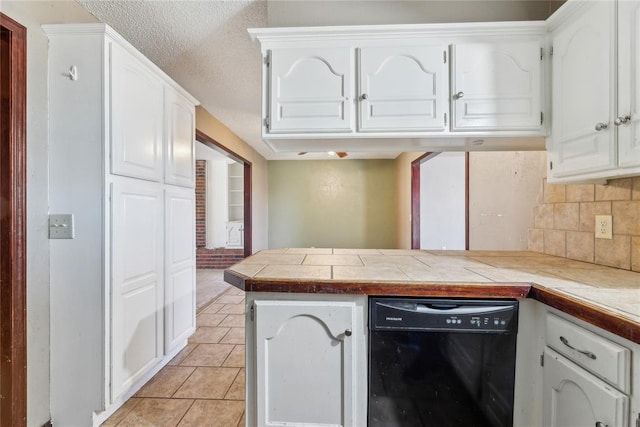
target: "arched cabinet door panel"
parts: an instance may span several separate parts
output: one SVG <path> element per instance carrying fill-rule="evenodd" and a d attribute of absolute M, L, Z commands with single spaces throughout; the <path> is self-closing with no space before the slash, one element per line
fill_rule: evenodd
<path fill-rule="evenodd" d="M 353 57 L 353 49 L 346 47 L 308 48 L 288 48 L 278 49 L 270 52 L 269 105 L 268 133 L 325 132 L 348 132 L 352 130 L 351 118 L 352 102 L 351 97 L 354 62 Z"/>
<path fill-rule="evenodd" d="M 452 48 L 452 70 L 451 97 L 453 117 L 452 130 L 457 131 L 502 130 L 529 131 L 542 130 L 541 113 L 543 111 L 541 86 L 542 82 L 541 40 L 534 40 L 473 43 L 456 44 Z"/>
<path fill-rule="evenodd" d="M 594 2 L 591 6 L 572 21 L 558 27 L 552 34 L 553 51 L 552 62 L 552 96 L 553 112 L 552 129 L 549 150 L 552 154 L 552 174 L 557 177 L 572 174 L 593 172 L 614 168 L 616 163 L 614 137 L 614 125 L 610 121 L 614 92 L 613 82 L 614 52 L 613 38 L 614 12 L 613 2 Z M 603 128 L 596 129 L 599 123 Z"/>
<path fill-rule="evenodd" d="M 445 131 L 446 122 L 448 81 L 448 70 L 446 60 L 447 45 L 437 45 L 378 47 L 366 47 L 359 49 L 359 88 L 358 97 L 360 125 L 359 131 L 382 131 L 391 130 L 414 131 Z"/>
<path fill-rule="evenodd" d="M 543 381 L 543 425 L 549 427 L 580 427 L 601 425 L 611 427 L 620 427 L 627 426 L 628 397 L 573 363 L 554 351 L 547 348 L 544 354 Z"/>
<path fill-rule="evenodd" d="M 356 304 L 350 302 L 280 301 L 255 301 L 257 408 L 257 424 L 263 426 L 281 426 L 285 425 L 308 426 L 353 426 L 354 361 L 352 335 L 355 326 Z"/>

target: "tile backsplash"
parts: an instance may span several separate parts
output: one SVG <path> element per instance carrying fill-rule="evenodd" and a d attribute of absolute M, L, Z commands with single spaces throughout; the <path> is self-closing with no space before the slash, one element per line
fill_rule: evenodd
<path fill-rule="evenodd" d="M 549 184 L 543 180 L 539 201 L 534 211 L 534 223 L 528 234 L 528 250 L 592 263 L 640 272 L 640 177 L 611 180 L 607 185 L 565 185 Z M 595 215 L 613 215 L 613 239 L 595 239 Z"/>

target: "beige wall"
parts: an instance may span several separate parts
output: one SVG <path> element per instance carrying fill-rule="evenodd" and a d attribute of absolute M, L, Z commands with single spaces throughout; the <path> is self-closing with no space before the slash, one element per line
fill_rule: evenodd
<path fill-rule="evenodd" d="M 268 248 L 268 182 L 267 161 L 258 153 L 223 124 L 201 107 L 196 108 L 196 128 L 233 152 L 252 163 L 252 248 L 253 252 Z"/>
<path fill-rule="evenodd" d="M 355 0 L 338 2 L 334 1 L 284 0 L 275 1 L 271 0 L 268 4 L 268 27 L 287 26 L 348 25 L 429 23 L 537 20 L 544 20 L 558 7 L 559 1 L 529 0 L 508 1 L 502 0 L 431 0 L 427 1 L 403 0 L 387 0 L 371 1 Z"/>
<path fill-rule="evenodd" d="M 606 185 L 551 185 L 541 180 L 539 184 L 542 199 L 535 208 L 535 217 L 534 226 L 529 232 L 529 250 L 602 265 L 640 272 L 640 177 L 612 180 Z M 613 239 L 595 239 L 595 215 L 613 215 Z"/>
<path fill-rule="evenodd" d="M 292 247 L 394 248 L 396 239 L 396 220 L 395 213 L 396 193 L 394 161 L 390 160 L 342 160 L 298 161 L 269 161 L 269 248 Z"/>
<path fill-rule="evenodd" d="M 470 249 L 483 250 L 527 250 L 527 233 L 533 222 L 532 208 L 536 205 L 540 182 L 545 173 L 545 152 L 471 152 L 470 156 L 469 221 L 470 229 L 469 233 Z M 397 190 L 397 247 L 407 249 L 411 247 L 411 163 L 424 153 L 403 153 L 395 159 Z"/>
<path fill-rule="evenodd" d="M 527 233 L 533 222 L 533 209 L 536 204 L 541 180 L 545 175 L 545 166 L 546 152 L 471 152 L 469 157 L 469 250 L 527 250 Z"/>
<path fill-rule="evenodd" d="M 50 332 L 50 282 L 48 224 L 48 130 L 47 126 L 48 110 L 47 66 L 48 62 L 48 41 L 41 28 L 41 24 L 54 23 L 68 23 L 95 22 L 95 18 L 74 1 L 9 1 L 3 0 L 0 7 L 1 11 L 27 28 L 27 372 L 27 426 L 41 426 L 50 419 L 50 363 L 49 354 Z"/>

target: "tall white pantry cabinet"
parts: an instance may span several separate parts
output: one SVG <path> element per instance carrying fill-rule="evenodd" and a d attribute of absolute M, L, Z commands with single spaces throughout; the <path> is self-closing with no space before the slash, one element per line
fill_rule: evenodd
<path fill-rule="evenodd" d="M 74 239 L 51 241 L 51 416 L 54 425 L 69 426 L 98 425 L 185 346 L 188 337 L 195 329 L 194 153 L 196 100 L 105 24 L 47 25 L 42 27 L 49 39 L 49 193 L 51 214 L 73 214 Z"/>

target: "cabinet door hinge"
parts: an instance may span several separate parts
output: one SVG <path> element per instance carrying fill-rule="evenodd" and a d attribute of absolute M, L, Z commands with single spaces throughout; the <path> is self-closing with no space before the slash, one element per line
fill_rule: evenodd
<path fill-rule="evenodd" d="M 447 50 L 443 51 L 443 61 L 446 65 L 447 61 L 447 51 L 445 51 Z"/>
<path fill-rule="evenodd" d="M 544 118 L 543 112 L 540 112 L 540 123 L 542 126 Z"/>
<path fill-rule="evenodd" d="M 268 131 L 270 127 L 270 119 L 268 115 L 264 120 L 264 124 L 267 129 Z"/>
<path fill-rule="evenodd" d="M 544 364 L 544 354 L 541 354 L 540 357 L 540 366 L 542 366 L 543 368 Z"/>
<path fill-rule="evenodd" d="M 542 62 L 544 54 L 544 50 L 541 46 L 540 51 L 540 59 Z"/>
<path fill-rule="evenodd" d="M 270 65 L 270 57 L 269 52 L 264 58 L 264 65 L 265 63 L 266 67 L 269 67 Z"/>
<path fill-rule="evenodd" d="M 444 113 L 444 126 L 446 127 L 448 123 L 447 119 L 448 117 L 447 118 L 447 113 Z"/>
<path fill-rule="evenodd" d="M 552 170 L 553 170 L 553 163 L 551 160 L 549 163 L 549 169 Z"/>
<path fill-rule="evenodd" d="M 250 308 L 250 320 L 253 321 L 254 321 L 255 315 L 255 311 L 254 307 L 255 307 L 253 303 Z"/>
<path fill-rule="evenodd" d="M 550 51 L 550 56 L 553 56 L 554 50 L 553 46 L 551 46 Z"/>

